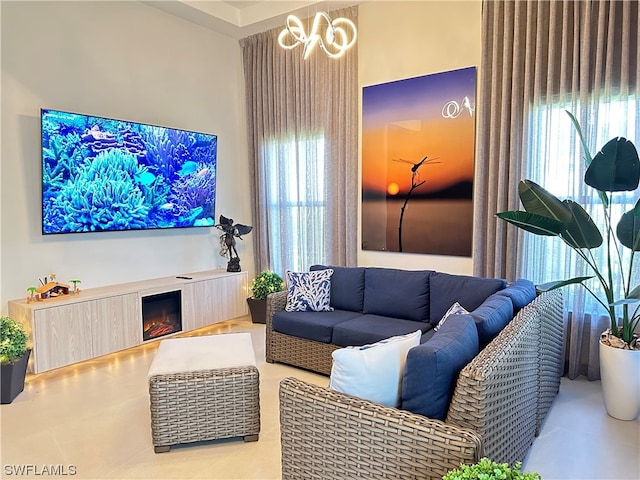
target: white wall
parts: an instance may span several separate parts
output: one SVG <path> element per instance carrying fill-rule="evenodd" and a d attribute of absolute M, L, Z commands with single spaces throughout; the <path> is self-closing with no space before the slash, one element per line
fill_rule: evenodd
<path fill-rule="evenodd" d="M 218 187 L 216 211 L 250 225 L 249 190 L 241 54 L 237 41 L 172 16 L 140 2 L 13 2 L 1 1 L 2 49 L 1 195 L 0 306 L 5 313 L 8 300 L 25 296 L 27 286 L 37 285 L 38 278 L 55 271 L 62 282 L 76 277 L 82 280 L 81 288 L 86 288 L 209 269 L 226 265 L 226 259 L 220 256 L 216 228 L 42 236 L 40 224 L 40 142 L 39 109 L 43 107 L 91 114 L 218 134 Z M 243 270 L 254 271 L 250 234 L 239 247 Z"/>
<path fill-rule="evenodd" d="M 444 1 L 380 2 L 374 1 L 360 4 L 358 21 L 359 25 L 358 49 L 359 61 L 359 83 L 360 87 L 472 66 L 480 67 L 481 53 L 481 0 L 455 1 Z M 358 264 L 365 266 L 377 266 L 416 269 L 430 269 L 461 274 L 472 274 L 472 258 L 369 251 L 361 250 L 361 232 L 359 228 L 359 241 Z"/>

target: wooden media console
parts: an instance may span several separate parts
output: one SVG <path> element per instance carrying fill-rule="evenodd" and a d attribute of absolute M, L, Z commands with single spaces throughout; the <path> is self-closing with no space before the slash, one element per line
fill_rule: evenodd
<path fill-rule="evenodd" d="M 48 300 L 28 302 L 24 299 L 8 301 L 9 315 L 24 325 L 30 337 L 32 349 L 29 371 L 38 373 L 139 345 L 156 339 L 143 340 L 143 300 L 173 293 L 179 304 L 181 329 L 169 333 L 185 332 L 248 314 L 246 301 L 248 284 L 248 272 L 227 272 L 223 270 L 213 270 L 83 290 L 77 295 L 67 295 Z"/>

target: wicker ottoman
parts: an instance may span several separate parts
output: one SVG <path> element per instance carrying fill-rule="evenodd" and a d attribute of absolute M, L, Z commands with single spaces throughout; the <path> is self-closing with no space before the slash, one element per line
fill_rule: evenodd
<path fill-rule="evenodd" d="M 245 441 L 257 441 L 260 429 L 259 378 L 250 333 L 240 333 L 169 339 L 161 342 L 148 373 L 152 436 L 155 453 L 168 452 L 172 445 L 201 441 L 242 436 Z"/>

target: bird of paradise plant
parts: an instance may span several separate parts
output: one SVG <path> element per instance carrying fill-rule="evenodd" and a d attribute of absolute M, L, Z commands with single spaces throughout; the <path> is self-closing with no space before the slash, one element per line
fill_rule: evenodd
<path fill-rule="evenodd" d="M 640 248 L 640 197 L 634 207 L 622 215 L 614 229 L 614 221 L 612 217 L 612 196 L 617 192 L 627 191 L 638 192 L 640 181 L 640 163 L 637 150 L 632 142 L 622 137 L 614 138 L 605 144 L 593 158 L 580 126 L 574 115 L 567 111 L 578 134 L 585 153 L 587 168 L 583 182 L 597 191 L 604 214 L 603 235 L 591 217 L 582 206 L 571 200 L 562 201 L 539 185 L 529 180 L 520 181 L 518 192 L 525 211 L 510 211 L 498 213 L 498 217 L 522 229 L 537 235 L 556 236 L 573 250 L 588 266 L 594 275 L 551 282 L 538 286 L 539 290 L 546 291 L 572 284 L 581 284 L 607 311 L 610 321 L 609 333 L 611 346 L 630 349 L 640 348 L 635 331 L 640 321 L 640 280 L 632 275 L 634 259 Z M 595 277 L 602 287 L 604 298 L 584 282 Z M 597 262 L 599 253 L 606 255 L 605 269 L 600 269 Z M 627 266 L 622 253 L 624 247 L 632 250 Z M 614 298 L 620 285 L 624 298 Z M 618 306 L 622 309 L 620 317 Z"/>

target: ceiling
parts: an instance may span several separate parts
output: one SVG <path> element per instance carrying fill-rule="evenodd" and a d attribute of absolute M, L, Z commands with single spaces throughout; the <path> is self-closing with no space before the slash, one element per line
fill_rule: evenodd
<path fill-rule="evenodd" d="M 360 1 L 276 0 L 238 0 L 234 1 L 218 0 L 149 0 L 144 3 L 189 21 L 236 39 L 240 39 L 284 24 L 287 15 L 292 13 L 302 17 L 309 17 L 319 10 L 327 11 L 361 3 Z"/>

